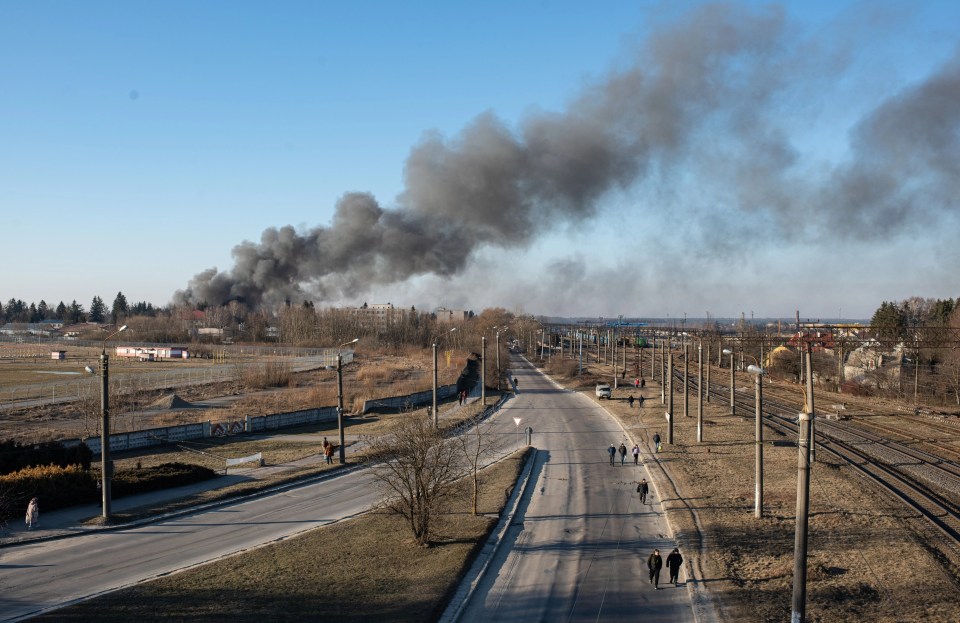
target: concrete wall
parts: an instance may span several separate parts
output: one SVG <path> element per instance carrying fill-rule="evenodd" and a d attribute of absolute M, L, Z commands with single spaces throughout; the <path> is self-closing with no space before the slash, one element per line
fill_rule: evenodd
<path fill-rule="evenodd" d="M 212 436 L 214 430 L 224 429 L 233 430 L 232 422 L 217 423 L 205 422 L 123 433 L 110 434 L 110 447 L 112 452 L 117 452 L 160 445 L 164 443 L 199 439 Z M 337 408 L 333 406 L 259 416 L 248 416 L 243 423 L 243 432 L 252 433 L 333 421 L 337 421 Z M 364 403 L 362 413 L 378 410 L 398 410 L 408 405 L 416 407 L 432 404 L 432 389 L 414 394 L 368 401 Z M 84 441 L 95 455 L 100 455 L 100 437 L 92 437 L 85 440 L 75 439 L 62 442 L 68 447 Z M 438 386 L 438 400 L 449 398 L 456 394 L 456 385 Z"/>

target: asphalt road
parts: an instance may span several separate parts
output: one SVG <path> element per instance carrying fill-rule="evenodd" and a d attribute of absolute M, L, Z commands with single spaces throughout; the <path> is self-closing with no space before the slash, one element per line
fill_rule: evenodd
<path fill-rule="evenodd" d="M 94 534 L 4 549 L 0 565 L 0 621 L 14 621 L 48 609 L 214 559 L 306 530 L 364 511 L 378 501 L 368 470 L 359 470 L 346 475 L 274 495 L 168 520 L 137 528 Z"/>
<path fill-rule="evenodd" d="M 507 421 L 520 416 L 520 428 L 533 427 L 533 444 L 539 451 L 527 490 L 501 546 L 459 620 L 464 622 L 607 621 L 681 622 L 695 620 L 683 570 L 679 588 L 669 584 L 666 567 L 661 571 L 659 591 L 650 584 L 645 560 L 658 547 L 664 560 L 675 544 L 670 540 L 655 494 L 642 505 L 635 490 L 637 481 L 648 475 L 642 465 L 634 466 L 629 452 L 624 467 L 618 457 L 612 467 L 606 450 L 611 443 L 632 446 L 621 427 L 592 400 L 580 394 L 560 389 L 524 362 L 514 360 L 513 368 L 521 393 L 506 404 L 500 416 Z"/>
<path fill-rule="evenodd" d="M 628 457 L 626 466 L 610 466 L 605 448 L 626 439 L 618 424 L 590 399 L 558 388 L 521 360 L 513 360 L 513 372 L 519 382 L 520 394 L 508 401 L 494 419 L 498 431 L 517 445 L 526 426 L 533 427 L 533 445 L 540 449 L 527 492 L 509 531 L 463 616 L 462 621 L 562 621 L 636 619 L 677 622 L 694 620 L 687 590 L 666 585 L 666 569 L 661 576 L 661 590 L 655 591 L 647 580 L 645 559 L 656 546 L 664 556 L 672 547 L 654 497 L 641 506 L 634 487 L 645 471 Z M 52 608 L 215 559 L 362 512 L 379 501 L 368 470 L 361 470 L 281 493 L 138 527 L 7 548 L 0 562 L 0 621 L 15 621 Z"/>

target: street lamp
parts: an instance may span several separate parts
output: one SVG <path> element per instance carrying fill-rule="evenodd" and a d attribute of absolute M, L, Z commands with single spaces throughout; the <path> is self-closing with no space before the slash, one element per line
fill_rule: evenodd
<path fill-rule="evenodd" d="M 338 400 L 337 414 L 338 418 L 339 446 L 339 464 L 345 464 L 345 440 L 343 415 L 344 411 L 343 394 L 342 369 L 342 358 L 341 349 L 345 346 L 359 342 L 359 338 L 357 338 L 337 346 L 337 378 Z"/>
<path fill-rule="evenodd" d="M 432 391 L 432 410 L 434 423 L 434 427 L 438 428 L 437 390 L 438 378 L 438 340 L 448 334 L 457 330 L 455 326 L 448 331 L 440 334 L 432 339 L 433 378 Z"/>
<path fill-rule="evenodd" d="M 520 417 L 514 417 L 513 420 L 515 424 L 516 428 L 516 437 L 517 447 L 519 450 L 519 425 L 521 421 L 522 421 Z"/>
<path fill-rule="evenodd" d="M 105 521 L 109 519 L 111 512 L 111 481 L 113 473 L 113 464 L 110 454 L 109 397 L 109 359 L 105 349 L 105 343 L 111 338 L 126 330 L 129 325 L 123 325 L 115 332 L 107 336 L 102 342 L 102 350 L 100 358 L 101 398 L 101 481 L 102 503 L 102 516 Z M 88 366 L 84 369 L 91 374 L 95 374 L 93 369 Z"/>
<path fill-rule="evenodd" d="M 758 365 L 748 365 L 747 371 L 755 376 L 755 442 L 756 446 L 755 487 L 755 518 L 761 518 L 763 513 L 763 442 L 762 419 L 762 377 L 765 373 L 764 369 Z"/>
<path fill-rule="evenodd" d="M 731 349 L 723 349 L 722 354 L 730 356 L 730 405 L 731 415 L 735 415 L 735 390 L 734 351 Z"/>

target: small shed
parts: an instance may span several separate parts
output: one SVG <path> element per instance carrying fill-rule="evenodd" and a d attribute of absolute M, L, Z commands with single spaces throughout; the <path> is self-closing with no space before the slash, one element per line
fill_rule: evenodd
<path fill-rule="evenodd" d="M 62 350 L 55 350 L 51 352 L 51 359 L 53 360 L 60 361 L 65 360 L 66 356 L 66 351 Z"/>

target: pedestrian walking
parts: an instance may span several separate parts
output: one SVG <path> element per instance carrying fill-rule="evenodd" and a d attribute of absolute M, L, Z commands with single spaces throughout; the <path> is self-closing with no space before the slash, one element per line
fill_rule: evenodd
<path fill-rule="evenodd" d="M 621 463 L 621 466 L 623 466 L 627 452 L 627 448 L 626 447 L 622 442 L 619 447 L 619 451 Z"/>
<path fill-rule="evenodd" d="M 679 571 L 683 561 L 682 557 L 679 552 L 678 548 L 674 548 L 673 552 L 669 554 L 666 560 L 666 565 L 669 571 L 670 582 L 677 586 L 678 584 Z"/>
<path fill-rule="evenodd" d="M 333 444 L 327 443 L 324 449 L 324 453 L 325 459 L 326 464 L 332 464 L 333 462 L 334 447 Z"/>
<path fill-rule="evenodd" d="M 633 408 L 634 401 L 634 397 L 631 395 L 629 395 L 628 398 L 628 404 L 629 408 Z"/>
<path fill-rule="evenodd" d="M 634 382 L 635 388 L 639 388 L 640 386 L 640 380 L 639 378 L 635 378 L 635 384 Z"/>
<path fill-rule="evenodd" d="M 641 503 L 645 503 L 647 495 L 649 491 L 649 487 L 647 481 L 643 478 L 637 487 L 637 491 L 639 495 Z"/>
<path fill-rule="evenodd" d="M 648 561 L 648 565 L 650 581 L 658 591 L 659 576 L 663 562 L 658 549 L 655 549 L 654 553 L 649 556 Z"/>
<path fill-rule="evenodd" d="M 661 438 L 658 432 L 654 434 L 653 439 L 654 444 L 656 449 L 656 452 L 661 452 L 662 448 L 661 442 Z"/>
<path fill-rule="evenodd" d="M 632 449 L 633 461 L 635 465 L 638 465 L 639 454 L 640 452 L 639 447 L 636 443 Z"/>
<path fill-rule="evenodd" d="M 39 503 L 37 497 L 33 497 L 30 501 L 26 510 L 25 519 L 26 526 L 28 531 L 38 526 L 39 520 Z"/>
<path fill-rule="evenodd" d="M 609 459 L 611 467 L 613 464 L 614 466 L 614 460 L 617 450 L 615 445 L 611 444 L 608 449 Z"/>
<path fill-rule="evenodd" d="M 641 379 L 640 382 L 640 388 L 645 388 L 645 379 Z"/>

